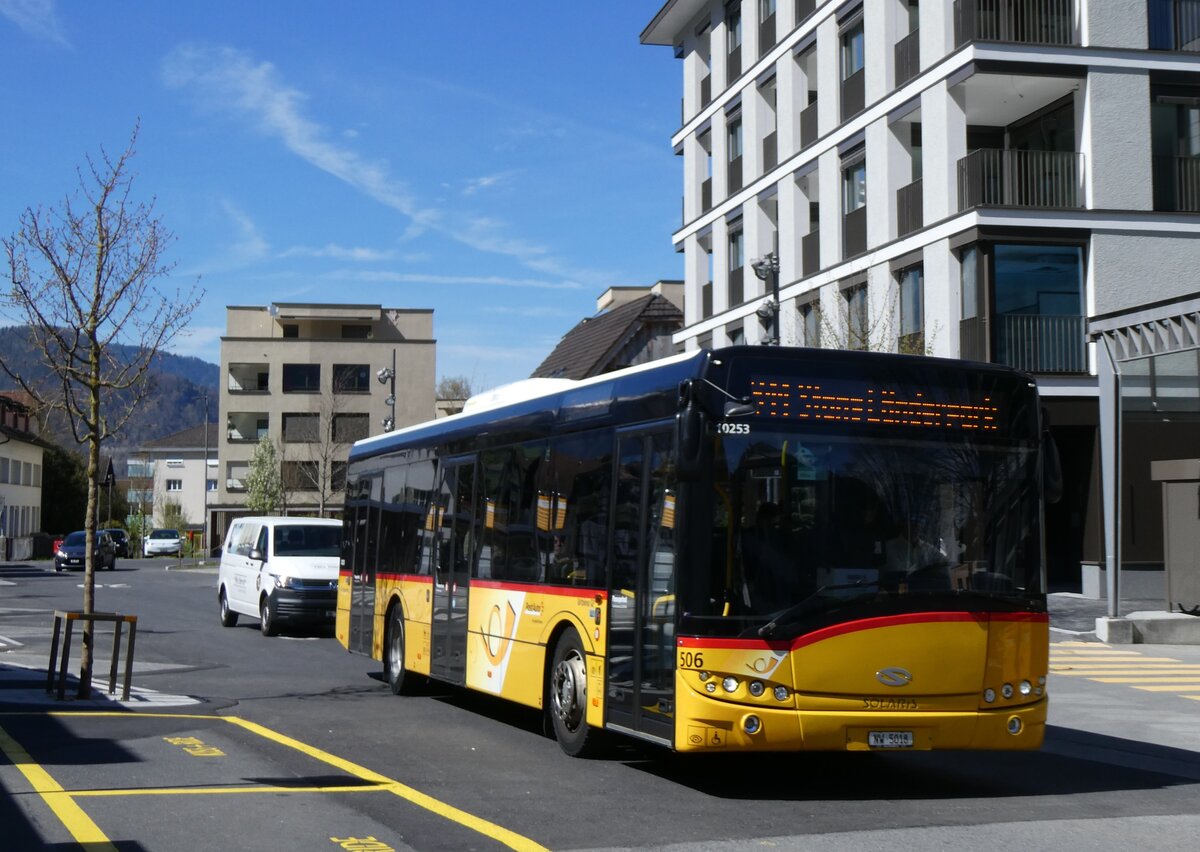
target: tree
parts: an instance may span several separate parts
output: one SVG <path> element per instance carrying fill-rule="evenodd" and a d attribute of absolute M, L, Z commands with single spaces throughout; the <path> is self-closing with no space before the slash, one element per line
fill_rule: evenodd
<path fill-rule="evenodd" d="M 471 380 L 464 376 L 445 376 L 438 382 L 435 393 L 439 407 L 448 414 L 455 414 L 461 412 L 467 399 L 472 395 Z"/>
<path fill-rule="evenodd" d="M 42 467 L 42 530 L 53 533 L 68 533 L 78 528 L 87 511 L 86 497 L 87 493 L 86 471 L 80 455 L 56 445 L 50 445 L 44 449 Z"/>
<path fill-rule="evenodd" d="M 315 403 L 316 411 L 295 415 L 290 419 L 285 419 L 283 439 L 279 453 L 283 469 L 282 478 L 285 498 L 296 491 L 316 499 L 319 516 L 324 517 L 327 507 L 335 494 L 345 487 L 335 474 L 339 464 L 344 465 L 348 458 L 349 445 L 356 440 L 369 437 L 368 415 L 364 412 L 346 411 L 345 398 L 357 386 L 352 375 L 334 373 L 330 389 L 321 393 Z"/>
<path fill-rule="evenodd" d="M 246 486 L 247 490 L 246 505 L 253 514 L 268 515 L 273 514 L 283 503 L 284 498 L 279 461 L 274 442 L 269 436 L 264 435 L 258 442 L 248 471 Z"/>
<path fill-rule="evenodd" d="M 166 348 L 186 325 L 200 297 L 196 286 L 166 294 L 157 286 L 172 270 L 163 257 L 173 238 L 154 213 L 153 204 L 135 201 L 130 165 L 137 136 L 136 126 L 127 147 L 114 159 L 102 148 L 98 161 L 87 157 L 87 168 L 77 169 L 78 189 L 57 208 L 27 208 L 20 217 L 18 231 L 3 240 L 11 288 L 5 305 L 29 326 L 31 340 L 47 379 L 42 381 L 18 373 L 5 362 L 2 369 L 37 401 L 38 408 L 66 416 L 74 440 L 86 449 L 87 504 L 84 525 L 87 535 L 83 613 L 94 613 L 94 550 L 102 444 L 118 435 L 138 405 L 151 392 L 150 369 L 157 352 Z M 80 696 L 90 696 L 94 633 L 91 622 L 85 621 L 81 652 Z M 111 351 L 119 342 L 133 345 L 123 358 Z"/>

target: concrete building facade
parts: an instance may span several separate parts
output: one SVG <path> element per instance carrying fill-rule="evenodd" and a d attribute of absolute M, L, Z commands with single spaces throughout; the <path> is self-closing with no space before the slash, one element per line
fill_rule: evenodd
<path fill-rule="evenodd" d="M 1036 375 L 1065 458 L 1068 494 L 1047 520 L 1052 578 L 1069 587 L 1105 558 L 1100 468 L 1097 334 L 1087 319 L 1128 314 L 1143 306 L 1176 303 L 1200 292 L 1200 20 L 1187 0 L 668 0 L 641 34 L 643 43 L 671 46 L 683 67 L 682 123 L 670 140 L 684 167 L 683 222 L 672 238 L 684 261 L 685 325 L 674 339 L 687 349 L 767 339 L 776 311 L 782 344 L 904 351 L 1009 364 Z M 1190 457 L 1195 433 L 1178 424 L 1199 412 L 1194 385 L 1173 399 L 1176 426 L 1126 449 L 1124 566 L 1162 567 L 1161 501 L 1148 473 L 1151 459 Z"/>
<path fill-rule="evenodd" d="M 27 406 L 6 396 L 0 396 L 0 540 L 24 539 L 41 531 L 42 481 L 44 442 L 35 435 L 36 425 Z M 4 541 L 0 541 L 0 558 L 9 558 L 6 554 Z"/>
<path fill-rule="evenodd" d="M 140 520 L 146 530 L 166 526 L 168 505 L 177 506 L 185 530 L 200 531 L 205 523 L 208 507 L 217 493 L 218 485 L 220 431 L 215 423 L 195 426 L 139 446 L 126 462 L 127 498 L 130 515 Z"/>
<path fill-rule="evenodd" d="M 245 513 L 246 480 L 257 443 L 262 436 L 273 439 L 281 459 L 288 513 L 334 515 L 340 513 L 348 448 L 353 441 L 393 428 L 435 418 L 435 347 L 431 310 L 387 308 L 377 305 L 275 303 L 269 306 L 227 307 L 227 332 L 221 339 L 219 422 L 221 428 L 216 492 L 210 506 L 209 545 L 218 545 L 233 518 Z"/>

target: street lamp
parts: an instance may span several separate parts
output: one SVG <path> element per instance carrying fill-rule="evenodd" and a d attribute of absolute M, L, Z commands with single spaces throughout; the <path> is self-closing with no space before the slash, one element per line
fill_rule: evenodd
<path fill-rule="evenodd" d="M 377 373 L 377 379 L 382 384 L 389 384 L 389 394 L 384 403 L 389 407 L 389 416 L 382 419 L 383 432 L 391 432 L 395 425 L 395 390 L 396 368 L 396 352 L 393 348 L 392 357 L 392 367 L 381 368 Z"/>
<path fill-rule="evenodd" d="M 202 538 L 201 543 L 203 550 L 202 562 L 206 560 L 209 550 L 207 537 L 208 523 L 208 484 L 209 456 L 208 430 L 209 420 L 208 395 L 206 390 L 203 395 L 204 407 L 203 429 L 204 433 L 204 454 L 202 468 L 203 505 L 202 516 Z"/>
<path fill-rule="evenodd" d="M 764 343 L 768 345 L 780 345 L 780 334 L 779 315 L 780 311 L 779 296 L 779 258 L 775 252 L 770 252 L 762 257 L 750 263 L 757 277 L 761 280 L 768 281 L 771 291 L 771 298 L 763 302 L 756 310 L 756 314 L 765 327 L 770 322 L 771 335 Z"/>

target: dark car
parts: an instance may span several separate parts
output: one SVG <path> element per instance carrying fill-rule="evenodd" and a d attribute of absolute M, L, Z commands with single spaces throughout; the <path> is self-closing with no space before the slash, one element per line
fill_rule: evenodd
<path fill-rule="evenodd" d="M 59 572 L 65 569 L 85 569 L 86 531 L 74 531 L 65 537 L 54 555 L 55 570 Z M 116 559 L 116 549 L 112 538 L 105 531 L 98 531 L 96 535 L 95 556 L 95 566 L 97 570 L 106 568 L 110 570 L 115 569 Z"/>
<path fill-rule="evenodd" d="M 110 528 L 102 531 L 110 536 L 113 542 L 115 550 L 115 556 L 126 558 L 129 556 L 128 547 L 129 546 L 127 534 L 125 530 L 118 528 Z"/>

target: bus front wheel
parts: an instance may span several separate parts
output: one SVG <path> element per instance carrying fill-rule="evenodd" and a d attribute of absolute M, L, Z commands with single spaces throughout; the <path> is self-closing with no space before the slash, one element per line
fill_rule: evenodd
<path fill-rule="evenodd" d="M 587 696 L 587 676 L 585 656 L 581 640 L 575 630 L 566 630 L 556 643 L 547 685 L 547 698 L 546 705 L 555 736 L 564 752 L 572 756 L 586 756 L 596 751 L 599 732 L 589 726 L 586 720 Z"/>

